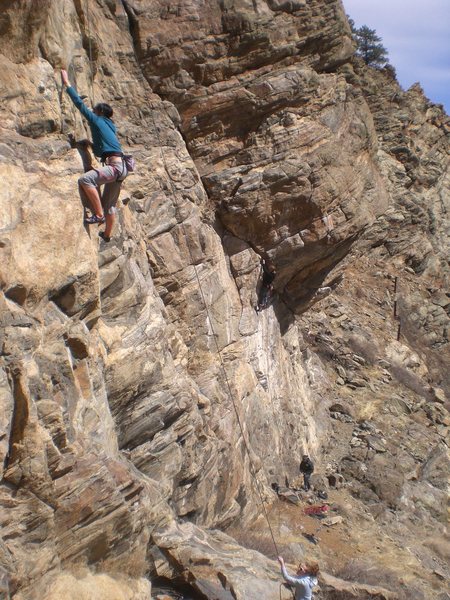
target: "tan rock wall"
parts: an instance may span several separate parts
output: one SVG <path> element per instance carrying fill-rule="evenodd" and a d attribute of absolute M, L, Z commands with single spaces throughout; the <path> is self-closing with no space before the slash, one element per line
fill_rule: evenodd
<path fill-rule="evenodd" d="M 181 130 L 221 222 L 227 230 L 262 254 L 270 256 L 278 268 L 277 289 L 294 312 L 312 296 L 331 267 L 347 253 L 353 236 L 387 208 L 388 197 L 377 167 L 376 151 L 377 143 L 371 115 L 366 104 L 344 76 L 327 72 L 348 60 L 352 52 L 348 28 L 340 2 L 303 2 L 278 6 L 256 3 L 200 4 L 161 19 L 168 9 L 164 2 L 147 8 L 144 2 L 127 2 L 137 54 L 144 73 L 155 90 L 176 105 L 181 115 Z M 209 18 L 200 18 L 200 11 Z"/>
<path fill-rule="evenodd" d="M 143 556 L 156 510 L 163 519 L 170 511 L 161 499 L 170 500 L 176 513 L 209 525 L 229 522 L 243 512 L 249 517 L 256 512 L 255 492 L 232 398 L 239 414 L 255 468 L 265 477 L 282 478 L 287 468 L 295 468 L 303 447 L 314 448 L 318 441 L 311 416 L 316 402 L 301 363 L 301 333 L 294 327 L 284 341 L 275 319 L 254 314 L 255 292 L 247 293 L 244 305 L 232 277 L 205 190 L 183 140 L 175 128 L 164 105 L 146 88 L 135 60 L 120 5 L 90 6 L 89 23 L 82 4 L 43 5 L 36 24 L 32 5 L 23 6 L 35 29 L 20 63 L 14 65 L 6 49 L 3 58 L 5 84 L 18 92 L 3 100 L 2 225 L 3 334 L 5 466 L 2 502 L 6 508 L 13 490 L 21 490 L 3 526 L 12 530 L 4 559 L 15 575 L 12 589 L 31 583 L 37 575 L 71 563 L 104 561 L 125 571 L 135 555 Z M 122 207 L 114 243 L 99 248 L 95 229 L 85 231 L 75 183 L 82 164 L 76 150 L 69 149 L 65 134 L 86 135 L 79 116 L 60 92 L 57 68 L 66 65 L 80 92 L 113 102 L 122 140 L 138 157 L 140 172 L 126 183 L 123 196 L 132 199 Z M 33 528 L 19 537 L 12 532 L 34 512 L 40 535 L 39 550 L 26 562 L 27 546 L 34 538 Z M 286 466 L 280 464 L 278 451 L 285 436 L 280 410 L 287 405 L 294 434 Z M 19 45 L 24 34 L 11 10 L 3 9 L 9 40 Z M 250 289 L 256 287 L 259 257 L 249 248 Z M 88 66 L 93 55 L 93 87 Z M 271 427 L 274 417 L 280 421 L 279 430 Z"/>
<path fill-rule="evenodd" d="M 38 599 L 44 597 L 50 600 L 60 600 L 64 597 L 68 600 L 102 600 L 105 598 L 112 600 L 146 600 L 150 597 L 151 587 L 149 581 L 144 579 L 138 580 L 128 580 L 124 578 L 113 577 L 103 574 L 98 575 L 82 573 L 76 574 L 65 573 L 60 575 L 50 582 L 41 586 L 35 591 L 33 596 L 25 596 Z M 19 600 L 23 597 L 20 593 L 15 596 Z"/>
<path fill-rule="evenodd" d="M 228 3 L 193 2 L 177 5 L 134 0 L 66 1 L 8 3 L 0 8 L 1 124 L 0 163 L 1 338 L 0 453 L 3 464 L 0 562 L 11 575 L 11 591 L 22 599 L 33 598 L 33 584 L 47 572 L 55 595 L 60 586 L 95 599 L 95 581 L 57 574 L 79 564 L 136 578 L 158 571 L 155 557 L 176 528 L 174 547 L 160 560 L 173 574 L 203 542 L 200 528 L 184 552 L 174 516 L 208 527 L 248 522 L 260 509 L 255 476 L 268 503 L 275 498 L 267 484 L 297 477 L 300 455 L 307 450 L 316 457 L 330 427 L 325 411 L 332 392 L 330 377 L 309 347 L 307 327 L 295 317 L 320 299 L 320 288 L 366 227 L 374 223 L 369 243 L 398 189 L 398 167 L 377 140 L 378 113 L 366 103 L 348 61 L 353 49 L 340 1 Z M 96 228 L 84 229 L 76 182 L 83 165 L 79 153 L 67 144 L 67 133 L 86 138 L 86 127 L 59 85 L 59 68 L 66 67 L 79 92 L 91 102 L 110 101 L 124 148 L 136 155 L 139 170 L 124 183 L 114 238 L 108 245 L 98 239 Z M 274 305 L 256 315 L 261 256 L 271 257 L 277 268 Z M 255 583 L 251 553 L 243 560 L 250 575 L 234 580 L 233 567 L 226 571 L 242 598 Z M 139 598 L 145 588 L 126 584 L 114 590 L 118 598 Z M 212 570 L 227 569 L 227 551 Z M 261 562 L 259 576 L 271 569 Z M 424 197 L 433 197 L 433 181 Z M 229 542 L 219 537 L 219 550 Z M 445 238 L 439 225 L 439 244 Z"/>

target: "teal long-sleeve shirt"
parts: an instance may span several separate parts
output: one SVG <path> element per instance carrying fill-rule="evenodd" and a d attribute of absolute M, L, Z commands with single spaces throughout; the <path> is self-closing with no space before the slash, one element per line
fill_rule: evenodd
<path fill-rule="evenodd" d="M 101 157 L 106 153 L 116 152 L 122 154 L 122 149 L 117 137 L 116 128 L 112 120 L 106 117 L 97 115 L 86 107 L 83 101 L 78 95 L 75 89 L 71 86 L 66 89 L 69 96 L 76 107 L 88 122 L 91 130 L 93 143 L 93 151 L 96 157 Z"/>

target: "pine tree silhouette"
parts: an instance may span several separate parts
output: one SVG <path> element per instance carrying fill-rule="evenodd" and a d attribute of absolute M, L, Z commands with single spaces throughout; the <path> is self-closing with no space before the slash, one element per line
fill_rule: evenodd
<path fill-rule="evenodd" d="M 378 68 L 383 67 L 388 63 L 388 50 L 383 46 L 381 37 L 377 35 L 376 30 L 364 25 L 359 28 L 356 28 L 353 20 L 349 17 L 349 22 L 351 27 L 353 36 L 357 44 L 356 55 L 361 57 L 367 65 Z"/>

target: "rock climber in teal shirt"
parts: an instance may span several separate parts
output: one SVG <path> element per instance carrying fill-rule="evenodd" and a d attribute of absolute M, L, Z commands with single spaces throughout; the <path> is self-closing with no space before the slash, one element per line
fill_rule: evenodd
<path fill-rule="evenodd" d="M 106 103 L 98 103 L 92 111 L 88 109 L 73 87 L 71 87 L 66 70 L 62 70 L 61 74 L 63 83 L 69 96 L 76 107 L 88 122 L 92 134 L 93 144 L 93 153 L 105 164 L 101 168 L 89 170 L 78 180 L 80 195 L 84 205 L 88 203 L 93 212 L 92 216 L 85 218 L 85 224 L 102 224 L 106 221 L 106 231 L 100 234 L 105 241 L 109 242 L 115 218 L 116 206 L 120 191 L 121 184 L 128 174 L 123 158 L 122 148 L 117 137 L 116 127 L 111 119 L 114 110 Z M 105 186 L 101 198 L 98 189 L 103 183 Z"/>

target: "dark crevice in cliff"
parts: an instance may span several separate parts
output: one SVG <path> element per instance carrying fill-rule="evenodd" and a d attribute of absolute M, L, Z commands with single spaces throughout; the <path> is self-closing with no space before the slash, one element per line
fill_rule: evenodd
<path fill-rule="evenodd" d="M 138 64 L 140 64 L 140 57 L 138 49 L 138 29 L 139 27 L 138 20 L 132 8 L 126 0 L 121 0 L 124 9 L 128 19 L 128 27 L 131 38 L 133 43 L 133 47 L 136 59 Z"/>
<path fill-rule="evenodd" d="M 129 30 L 130 35 L 133 42 L 133 46 L 136 60 L 138 65 L 140 65 L 140 54 L 138 46 L 138 20 L 132 8 L 126 0 L 121 0 L 123 6 L 128 18 Z M 281 297 L 280 299 L 285 306 L 284 310 L 276 311 L 279 315 L 283 324 L 282 328 L 285 332 L 292 323 L 295 317 L 288 305 Z M 278 107 L 273 106 L 264 115 L 260 116 L 260 120 L 255 124 L 254 120 L 246 120 L 251 123 L 251 131 L 255 131 L 259 128 L 261 123 L 269 115 Z M 196 161 L 190 151 L 188 138 L 184 132 L 182 127 L 177 128 L 185 143 L 186 147 L 195 165 Z M 215 213 L 215 217 L 216 225 L 213 222 L 213 227 L 216 231 L 219 229 L 227 230 L 217 213 Z M 259 256 L 268 258 L 265 253 L 260 252 L 250 240 L 241 240 L 246 242 Z M 203 185 L 205 192 L 208 197 L 211 206 L 214 207 L 215 203 L 206 185 Z M 234 195 L 239 188 L 239 182 L 235 187 Z M 250 131 L 246 131 L 243 137 L 247 137 Z M 286 314 L 290 314 L 290 318 L 286 319 Z M 283 103 L 290 106 L 292 102 Z M 141 73 L 145 76 L 141 68 Z M 220 222 L 220 227 L 217 226 Z"/>

